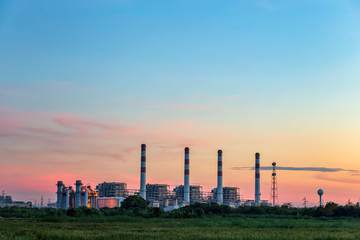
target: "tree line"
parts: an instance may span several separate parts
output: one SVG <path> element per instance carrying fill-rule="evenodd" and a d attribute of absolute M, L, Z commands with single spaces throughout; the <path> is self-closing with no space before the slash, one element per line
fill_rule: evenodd
<path fill-rule="evenodd" d="M 352 205 L 341 206 L 333 202 L 329 202 L 323 207 L 300 208 L 296 208 L 288 204 L 273 207 L 269 206 L 249 207 L 251 206 L 242 206 L 238 208 L 232 208 L 226 205 L 220 205 L 216 203 L 207 204 L 203 203 L 195 203 L 169 212 L 165 212 L 160 208 L 155 207 L 153 208 L 149 207 L 149 202 L 138 196 L 130 196 L 122 202 L 121 207 L 109 208 L 103 208 L 99 209 L 83 207 L 75 208 L 70 208 L 66 210 L 49 208 L 28 208 L 10 207 L 0 208 L 0 215 L 3 219 L 12 217 L 21 218 L 76 217 L 101 216 L 131 216 L 147 218 L 156 218 L 160 217 L 169 218 L 196 218 L 216 216 L 222 216 L 226 217 L 237 216 L 272 216 L 290 218 L 323 217 L 349 217 L 360 218 L 360 208 Z"/>

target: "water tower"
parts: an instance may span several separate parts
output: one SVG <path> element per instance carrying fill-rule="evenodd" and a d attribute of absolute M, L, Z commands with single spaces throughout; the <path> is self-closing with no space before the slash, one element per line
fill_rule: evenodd
<path fill-rule="evenodd" d="M 319 196 L 320 200 L 320 208 L 322 205 L 322 196 L 324 193 L 325 192 L 321 189 L 320 188 L 317 192 Z"/>

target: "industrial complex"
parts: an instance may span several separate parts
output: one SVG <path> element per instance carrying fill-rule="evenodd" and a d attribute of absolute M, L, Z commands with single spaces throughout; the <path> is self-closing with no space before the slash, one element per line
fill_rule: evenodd
<path fill-rule="evenodd" d="M 0 207 L 32 207 L 32 203 L 31 202 L 17 201 L 13 201 L 11 196 L 9 195 L 5 195 L 5 193 L 3 190 L 2 195 L 0 195 Z"/>
<path fill-rule="evenodd" d="M 190 185 L 190 150 L 187 146 L 184 150 L 184 184 L 173 188 L 169 185 L 165 184 L 150 184 L 146 182 L 146 145 L 142 143 L 141 148 L 140 175 L 140 189 L 128 189 L 126 183 L 122 182 L 105 182 L 98 184 L 95 188 L 83 185 L 82 180 L 76 180 L 75 185 L 75 189 L 71 186 L 65 186 L 62 181 L 58 181 L 57 186 L 57 200 L 55 205 L 57 209 L 64 209 L 80 207 L 96 208 L 109 207 L 120 207 L 123 200 L 129 196 L 134 195 L 138 195 L 150 202 L 150 207 L 159 207 L 167 211 L 179 208 L 196 202 L 207 203 L 215 202 L 221 204 L 225 204 L 231 207 L 247 206 L 276 205 L 277 201 L 276 175 L 275 170 L 276 163 L 273 163 L 272 184 L 272 204 L 265 200 L 261 200 L 260 185 L 260 153 L 255 153 L 255 193 L 254 200 L 242 200 L 240 197 L 240 189 L 236 187 L 223 187 L 222 150 L 218 150 L 217 186 L 209 192 L 203 192 L 201 185 Z"/>

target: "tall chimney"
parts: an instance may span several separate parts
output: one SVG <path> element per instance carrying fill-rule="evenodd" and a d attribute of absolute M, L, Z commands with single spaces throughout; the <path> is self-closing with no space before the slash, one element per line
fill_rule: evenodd
<path fill-rule="evenodd" d="M 141 170 L 140 187 L 140 196 L 144 199 L 146 200 L 146 146 L 147 145 L 143 144 L 141 146 Z"/>
<path fill-rule="evenodd" d="M 260 194 L 261 196 L 260 189 L 260 155 L 261 154 L 257 153 L 255 155 L 255 203 L 256 205 L 260 205 Z"/>
<path fill-rule="evenodd" d="M 81 193 L 81 188 L 82 184 L 81 180 L 76 180 L 75 186 L 76 184 L 75 200 L 75 208 L 77 208 L 81 206 L 80 204 L 81 200 L 80 201 Z"/>
<path fill-rule="evenodd" d="M 222 150 L 218 150 L 218 170 L 217 187 L 217 202 L 220 204 L 224 203 L 223 202 L 223 190 L 222 167 Z"/>
<path fill-rule="evenodd" d="M 65 188 L 65 192 L 63 194 L 62 204 L 63 204 L 62 208 L 64 209 L 68 209 L 69 207 L 69 189 L 67 188 Z"/>
<path fill-rule="evenodd" d="M 58 181 L 57 186 L 57 200 L 56 205 L 57 209 L 61 209 L 62 207 L 62 195 L 63 183 L 62 181 Z"/>
<path fill-rule="evenodd" d="M 185 159 L 184 176 L 184 201 L 190 203 L 190 193 L 189 176 L 189 149 L 187 146 L 185 149 Z"/>
<path fill-rule="evenodd" d="M 82 202 L 82 206 L 87 207 L 88 207 L 88 201 L 89 195 L 89 191 L 87 188 L 85 191 L 84 197 L 84 201 Z"/>

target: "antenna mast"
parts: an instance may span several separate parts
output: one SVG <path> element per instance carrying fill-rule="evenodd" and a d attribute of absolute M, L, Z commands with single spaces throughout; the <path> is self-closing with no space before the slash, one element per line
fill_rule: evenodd
<path fill-rule="evenodd" d="M 273 169 L 272 176 L 271 191 L 271 195 L 270 199 L 272 200 L 272 205 L 274 206 L 278 205 L 278 194 L 277 185 L 276 168 L 276 163 L 274 162 L 272 163 Z"/>
<path fill-rule="evenodd" d="M 308 201 L 307 200 L 305 196 L 302 200 L 303 202 L 303 207 L 306 208 L 307 206 Z"/>

